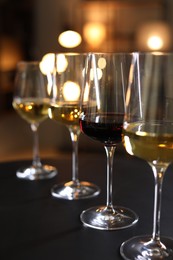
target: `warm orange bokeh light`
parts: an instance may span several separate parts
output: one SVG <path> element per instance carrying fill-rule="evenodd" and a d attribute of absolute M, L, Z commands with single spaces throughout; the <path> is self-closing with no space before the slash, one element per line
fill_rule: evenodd
<path fill-rule="evenodd" d="M 147 45 L 151 50 L 160 50 L 163 46 L 164 43 L 162 38 L 161 37 L 156 35 L 157 36 L 152 36 L 148 38 Z"/>
<path fill-rule="evenodd" d="M 76 32 L 71 30 L 67 30 L 69 31 L 65 31 L 59 35 L 58 40 L 58 41 L 60 44 L 62 46 L 66 48 L 73 48 L 79 46 L 82 41 L 82 39 L 79 33 Z"/>
<path fill-rule="evenodd" d="M 149 22 L 140 26 L 137 32 L 137 36 L 136 40 L 137 44 L 137 48 L 140 50 L 156 50 L 158 51 L 169 50 L 170 46 L 171 38 L 171 32 L 169 27 L 168 24 L 167 24 L 163 22 L 159 21 L 157 22 Z"/>
<path fill-rule="evenodd" d="M 88 44 L 94 47 L 96 47 L 100 45 L 104 40 L 106 37 L 106 29 L 104 24 L 100 23 L 90 22 L 91 23 L 86 23 L 83 28 L 83 32 L 85 40 Z"/>

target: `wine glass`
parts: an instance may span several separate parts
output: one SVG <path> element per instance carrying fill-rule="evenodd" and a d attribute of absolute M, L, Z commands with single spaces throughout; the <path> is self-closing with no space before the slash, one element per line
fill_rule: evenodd
<path fill-rule="evenodd" d="M 114 154 L 116 147 L 116 145 L 122 141 L 122 129 L 124 113 L 124 97 L 126 89 L 127 74 L 130 67 L 131 54 L 111 53 L 89 53 L 87 57 L 86 66 L 83 95 L 82 99 L 80 119 L 80 127 L 82 132 L 89 137 L 102 143 L 105 149 L 107 158 L 107 196 L 106 205 L 96 206 L 83 211 L 80 216 L 81 220 L 86 226 L 97 229 L 106 230 L 114 230 L 129 227 L 138 222 L 138 216 L 131 210 L 121 206 L 114 206 L 112 200 L 112 189 L 113 167 Z"/>
<path fill-rule="evenodd" d="M 21 117 L 25 120 L 31 125 L 31 129 L 34 135 L 33 158 L 32 165 L 28 167 L 24 168 L 18 169 L 16 174 L 18 178 L 31 180 L 48 179 L 53 177 L 58 173 L 55 167 L 48 165 L 42 165 L 39 154 L 38 129 L 40 123 L 48 118 L 48 110 L 50 102 L 47 89 L 47 77 L 41 72 L 40 67 L 40 63 L 37 61 L 22 61 L 17 64 L 17 68 L 15 80 L 15 86 L 13 98 L 13 107 Z"/>
<path fill-rule="evenodd" d="M 79 181 L 78 166 L 78 141 L 80 133 L 79 120 L 79 113 L 81 91 L 83 79 L 83 74 L 85 59 L 86 54 L 74 53 L 60 53 L 54 55 L 54 71 L 52 74 L 52 76 L 51 107 L 50 105 L 49 114 L 50 118 L 61 124 L 65 125 L 68 129 L 70 133 L 72 144 L 72 180 L 68 182 L 57 184 L 54 185 L 51 190 L 52 196 L 63 199 L 72 200 L 83 199 L 93 197 L 99 194 L 100 190 L 95 184 L 85 181 Z"/>
<path fill-rule="evenodd" d="M 124 133 L 124 140 L 126 149 L 129 154 L 137 156 L 147 161 L 151 168 L 154 175 L 154 182 L 155 186 L 153 224 L 153 230 L 152 235 L 143 235 L 134 237 L 123 243 L 120 248 L 121 255 L 125 259 L 138 259 L 143 260 L 148 259 L 152 260 L 167 259 L 173 259 L 173 239 L 160 236 L 161 197 L 162 195 L 162 186 L 164 175 L 173 158 L 173 96 L 172 92 L 173 82 L 173 53 L 136 53 L 133 53 L 133 55 L 130 72 L 128 89 L 126 99 L 126 110 L 123 129 Z"/>

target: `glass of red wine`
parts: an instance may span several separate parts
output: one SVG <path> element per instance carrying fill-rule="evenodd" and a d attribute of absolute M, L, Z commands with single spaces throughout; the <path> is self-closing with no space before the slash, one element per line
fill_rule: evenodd
<path fill-rule="evenodd" d="M 102 143 L 105 149 L 107 158 L 107 196 L 106 205 L 96 206 L 83 211 L 80 216 L 80 218 L 83 224 L 89 227 L 102 230 L 115 230 L 129 227 L 137 223 L 138 217 L 135 212 L 127 208 L 120 206 L 114 206 L 112 200 L 113 163 L 115 150 L 118 143 L 121 143 L 122 139 L 122 128 L 124 116 L 124 111 L 125 107 L 124 100 L 131 59 L 132 58 L 130 53 L 88 53 L 86 60 L 83 92 L 82 96 L 80 116 L 80 129 L 84 134 L 93 139 Z"/>

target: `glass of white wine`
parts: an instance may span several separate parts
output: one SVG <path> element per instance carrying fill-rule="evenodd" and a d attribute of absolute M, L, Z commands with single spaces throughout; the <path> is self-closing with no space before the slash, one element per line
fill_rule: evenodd
<path fill-rule="evenodd" d="M 131 260 L 139 259 L 144 260 L 146 259 L 153 260 L 173 259 L 173 239 L 171 238 L 160 235 L 160 226 L 161 206 L 162 188 L 163 178 L 168 167 L 173 161 L 173 83 L 173 53 L 156 53 L 133 53 L 133 55 L 129 77 L 129 84 L 126 99 L 126 110 L 123 127 L 125 147 L 128 153 L 136 156 L 147 161 L 151 167 L 154 177 L 154 187 L 155 185 L 154 198 L 153 231 L 151 235 L 143 235 L 134 237 L 124 242 L 121 246 L 120 251 L 123 258 Z"/>
<path fill-rule="evenodd" d="M 54 68 L 51 79 L 50 86 L 52 83 L 51 98 L 51 105 L 49 111 L 49 117 L 57 122 L 62 124 L 67 127 L 70 133 L 71 138 L 72 142 L 72 180 L 68 182 L 53 185 L 51 192 L 53 196 L 58 198 L 70 200 L 75 200 L 89 198 L 98 195 L 100 191 L 99 187 L 94 184 L 90 182 L 84 181 L 79 181 L 78 166 L 78 142 L 80 134 L 79 120 L 80 108 L 80 102 L 82 90 L 85 62 L 86 55 L 77 53 L 61 53 L 57 54 L 54 54 Z"/>
<path fill-rule="evenodd" d="M 39 154 L 38 128 L 40 123 L 48 118 L 48 110 L 50 102 L 48 91 L 47 77 L 41 72 L 40 67 L 40 61 L 22 61 L 17 64 L 17 68 L 15 80 L 15 85 L 13 97 L 13 107 L 21 117 L 25 120 L 31 125 L 31 129 L 34 135 L 33 156 L 33 161 L 31 166 L 24 168 L 18 169 L 16 174 L 18 178 L 31 180 L 48 179 L 53 177 L 57 174 L 57 170 L 55 167 L 48 165 L 42 165 Z"/>

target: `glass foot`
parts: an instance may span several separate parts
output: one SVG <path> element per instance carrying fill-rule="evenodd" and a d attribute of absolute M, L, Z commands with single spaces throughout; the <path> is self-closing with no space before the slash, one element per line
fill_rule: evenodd
<path fill-rule="evenodd" d="M 54 185 L 51 191 L 52 196 L 62 199 L 71 200 L 75 200 L 89 198 L 96 196 L 100 193 L 100 188 L 95 185 L 91 183 L 83 181 L 84 182 L 79 182 L 77 185 L 75 182 L 71 181 L 70 182 Z"/>
<path fill-rule="evenodd" d="M 131 226 L 137 223 L 138 219 L 138 216 L 131 210 L 127 208 L 121 207 L 115 207 L 114 205 L 113 209 L 108 209 L 108 208 L 104 206 L 99 206 L 101 207 L 93 207 L 83 211 L 80 216 L 80 218 L 84 225 L 85 225 L 91 228 L 103 230 L 116 230 L 126 228 Z"/>
<path fill-rule="evenodd" d="M 16 175 L 18 178 L 30 180 L 37 180 L 48 179 L 52 178 L 57 175 L 57 169 L 55 167 L 48 165 L 42 165 L 41 167 L 37 167 L 31 166 L 28 168 L 22 168 L 17 171 Z"/>
<path fill-rule="evenodd" d="M 173 239 L 164 237 L 161 237 L 161 242 L 157 241 L 158 242 L 154 242 L 151 237 L 152 236 L 137 236 L 139 237 L 134 237 L 126 241 L 121 245 L 120 249 L 120 253 L 123 258 L 127 260 L 137 259 L 142 260 L 159 260 L 163 259 L 172 260 L 173 258 Z"/>

